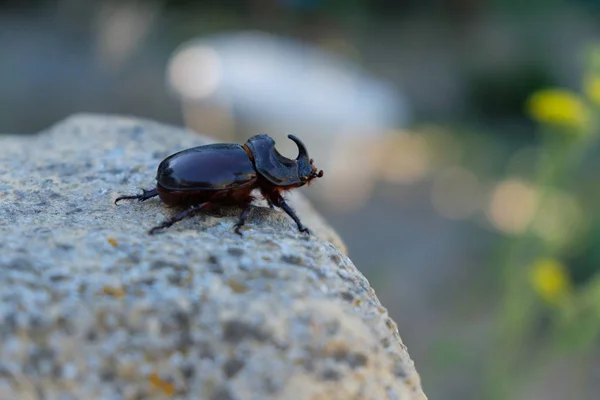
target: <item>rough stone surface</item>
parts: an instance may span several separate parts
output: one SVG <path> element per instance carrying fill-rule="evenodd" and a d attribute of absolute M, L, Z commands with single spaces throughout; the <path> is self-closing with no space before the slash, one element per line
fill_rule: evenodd
<path fill-rule="evenodd" d="M 175 212 L 154 199 L 141 203 L 112 204 L 118 194 L 136 192 L 141 187 L 152 187 L 158 162 L 173 151 L 208 142 L 205 137 L 183 130 L 143 120 L 102 116 L 80 115 L 68 119 L 34 137 L 0 135 L 0 399 L 147 399 L 162 398 L 218 400 L 271 399 L 424 399 L 418 376 L 392 320 L 365 279 L 346 256 L 342 242 L 299 195 L 292 195 L 292 204 L 315 235 L 311 237 L 298 233 L 292 220 L 280 211 L 258 206 L 251 211 L 243 240 L 232 231 L 240 210 L 224 209 L 190 218 L 155 236 L 146 235 L 147 229 Z"/>

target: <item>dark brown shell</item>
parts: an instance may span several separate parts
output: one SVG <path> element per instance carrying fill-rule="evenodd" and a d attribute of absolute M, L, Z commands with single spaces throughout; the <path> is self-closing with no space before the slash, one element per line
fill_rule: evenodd
<path fill-rule="evenodd" d="M 158 168 L 156 179 L 161 186 L 167 189 L 179 191 L 186 190 L 226 190 L 254 184 L 257 178 L 256 171 L 247 153 L 240 144 L 211 144 L 192 148 L 174 154 L 162 161 Z"/>

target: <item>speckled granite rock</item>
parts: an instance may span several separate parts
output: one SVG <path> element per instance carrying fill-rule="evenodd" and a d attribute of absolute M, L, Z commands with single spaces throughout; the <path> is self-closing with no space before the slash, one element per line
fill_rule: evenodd
<path fill-rule="evenodd" d="M 301 218 L 316 233 L 311 238 L 297 232 L 292 220 L 280 211 L 258 206 L 251 211 L 243 240 L 231 229 L 240 211 L 226 208 L 214 214 L 194 216 L 155 236 L 146 235 L 147 229 L 173 212 L 155 199 L 142 203 L 124 203 L 117 207 L 112 202 L 117 195 L 152 185 L 158 161 L 172 152 L 208 141 L 197 134 L 147 121 L 114 117 L 81 115 L 69 119 L 34 137 L 0 136 L 0 399 L 144 399 L 165 398 L 218 400 L 271 399 L 424 399 L 418 376 L 392 321 L 366 280 L 344 254 L 343 243 L 299 195 L 290 196 Z"/>

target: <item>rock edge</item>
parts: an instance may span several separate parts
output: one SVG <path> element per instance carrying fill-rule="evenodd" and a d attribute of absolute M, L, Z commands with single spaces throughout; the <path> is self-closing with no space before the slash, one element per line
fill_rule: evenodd
<path fill-rule="evenodd" d="M 0 398 L 23 398 L 74 399 L 78 398 L 127 399 L 147 398 L 208 399 L 425 399 L 418 375 L 394 324 L 365 278 L 347 257 L 341 240 L 300 194 L 292 194 L 292 203 L 307 226 L 316 233 L 311 237 L 298 233 L 292 220 L 281 212 L 263 207 L 253 207 L 242 240 L 231 229 L 240 211 L 226 209 L 184 220 L 164 233 L 150 238 L 145 229 L 174 212 L 155 201 L 112 206 L 115 197 L 152 183 L 158 162 L 172 152 L 210 141 L 192 132 L 140 119 L 97 115 L 76 115 L 35 136 L 0 135 L 0 321 Z"/>

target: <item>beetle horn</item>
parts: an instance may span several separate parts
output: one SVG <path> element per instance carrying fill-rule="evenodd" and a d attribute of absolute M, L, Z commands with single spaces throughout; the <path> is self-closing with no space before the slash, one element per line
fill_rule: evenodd
<path fill-rule="evenodd" d="M 298 147 L 299 151 L 299 153 L 296 159 L 299 163 L 308 164 L 306 165 L 310 164 L 309 158 L 307 150 L 305 146 L 301 140 L 295 136 L 290 134 L 288 138 L 295 142 Z"/>

